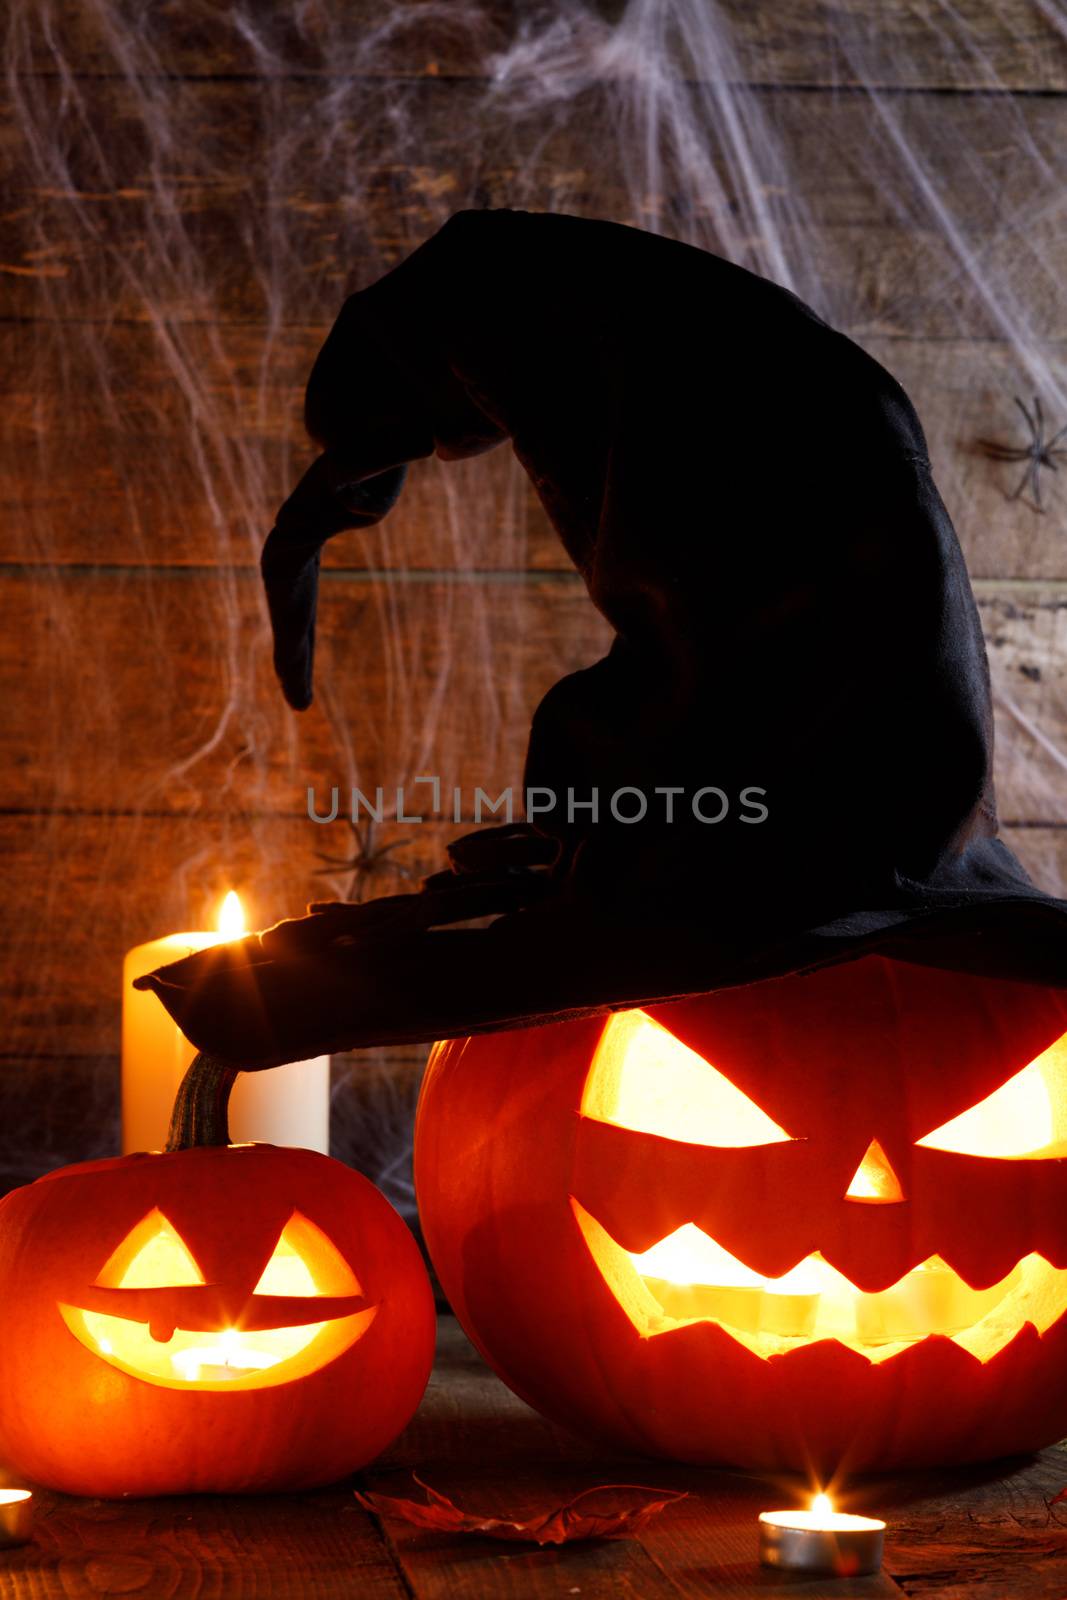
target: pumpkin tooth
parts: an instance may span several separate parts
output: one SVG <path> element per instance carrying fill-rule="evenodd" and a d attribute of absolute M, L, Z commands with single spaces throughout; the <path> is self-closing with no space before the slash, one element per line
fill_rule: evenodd
<path fill-rule="evenodd" d="M 175 1324 L 171 1322 L 164 1323 L 153 1321 L 149 1327 L 151 1338 L 156 1342 L 165 1344 L 170 1342 L 175 1332 Z"/>

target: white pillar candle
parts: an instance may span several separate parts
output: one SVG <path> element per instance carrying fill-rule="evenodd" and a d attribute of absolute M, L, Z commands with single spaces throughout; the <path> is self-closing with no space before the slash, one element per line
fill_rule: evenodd
<path fill-rule="evenodd" d="M 133 989 L 134 979 L 186 955 L 239 936 L 244 930 L 239 903 L 232 892 L 226 897 L 217 933 L 193 932 L 166 935 L 131 949 L 125 957 L 123 975 L 122 1045 L 122 1153 L 161 1149 L 165 1142 L 176 1092 L 196 1052 L 153 993 Z M 229 1122 L 232 1142 L 265 1142 L 286 1146 L 302 1146 L 329 1154 L 329 1057 L 323 1056 L 264 1071 L 239 1074 L 230 1101 Z"/>

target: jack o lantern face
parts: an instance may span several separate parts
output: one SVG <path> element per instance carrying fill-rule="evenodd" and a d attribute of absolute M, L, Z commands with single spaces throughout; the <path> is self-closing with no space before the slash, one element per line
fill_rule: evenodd
<path fill-rule="evenodd" d="M 0 1411 L 0 1459 L 25 1478 L 65 1493 L 95 1497 L 274 1492 L 337 1481 L 375 1457 L 409 1420 L 425 1388 L 434 1350 L 434 1296 L 411 1232 L 377 1189 L 362 1175 L 312 1150 L 248 1143 L 133 1154 L 61 1169 L 0 1200 L 0 1361 L 7 1387 Z"/>
<path fill-rule="evenodd" d="M 945 1336 L 985 1364 L 1029 1324 L 1042 1334 L 1067 1312 L 1067 1264 L 1053 1230 L 1067 1147 L 1067 1038 L 1059 1011 L 1027 1018 L 1022 1003 L 991 1032 L 987 1016 L 956 1001 L 970 981 L 912 968 L 886 987 L 883 964 L 867 961 L 851 971 L 846 1027 L 834 1011 L 840 983 L 832 974 L 810 985 L 812 1015 L 791 1014 L 792 1035 L 783 1036 L 781 1017 L 742 996 L 621 1013 L 607 1022 L 585 1082 L 571 1208 L 587 1247 L 608 1287 L 641 1337 L 656 1339 L 712 1322 L 757 1357 L 780 1357 L 830 1339 L 875 1364 L 887 1362 L 933 1336 Z"/>
<path fill-rule="evenodd" d="M 424 1080 L 416 1129 L 415 1174 L 424 1233 L 441 1283 L 467 1332 L 513 1389 L 548 1415 L 625 1447 L 687 1461 L 809 1471 L 819 1476 L 985 1459 L 1039 1449 L 1067 1433 L 1067 989 L 940 970 L 872 954 L 845 964 L 627 1013 L 445 1043 L 435 1049 Z"/>
<path fill-rule="evenodd" d="M 160 1208 L 154 1208 L 126 1235 L 75 1304 L 60 1302 L 59 1311 L 74 1337 L 103 1361 L 134 1377 L 165 1388 L 232 1392 L 281 1385 L 306 1376 L 335 1360 L 364 1336 L 378 1309 L 367 1305 L 355 1274 L 324 1232 L 294 1209 L 256 1283 L 207 1283 L 188 1246 Z"/>

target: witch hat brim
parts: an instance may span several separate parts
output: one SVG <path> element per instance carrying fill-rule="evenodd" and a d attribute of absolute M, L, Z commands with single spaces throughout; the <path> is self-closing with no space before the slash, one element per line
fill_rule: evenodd
<path fill-rule="evenodd" d="M 883 951 L 908 960 L 1033 982 L 1067 984 L 1067 905 L 1038 891 L 996 836 L 989 676 L 981 630 L 960 546 L 932 479 L 922 428 L 904 391 L 883 368 L 784 290 L 702 251 L 610 222 L 500 211 L 460 214 L 383 279 L 349 299 L 316 362 L 308 388 L 307 423 L 325 452 L 281 512 L 262 560 L 283 689 L 296 708 L 310 700 L 319 548 L 336 531 L 377 521 L 401 489 L 403 463 L 431 453 L 453 460 L 509 439 L 615 642 L 607 658 L 552 687 L 533 716 L 524 785 L 560 798 L 557 812 L 505 837 L 498 861 L 468 844 L 422 894 L 332 908 L 188 958 L 143 978 L 198 1047 L 257 1066 L 358 1046 L 424 1041 L 680 998 Z M 569 803 L 578 794 L 698 795 L 712 788 L 730 799 L 754 791 L 767 800 L 760 826 L 734 811 L 720 829 L 652 813 L 637 826 L 607 824 Z"/>
<path fill-rule="evenodd" d="M 529 889 L 514 882 L 467 883 L 355 905 L 335 904 L 238 941 L 209 948 L 137 980 L 137 987 L 153 990 L 196 1048 L 243 1062 L 248 1070 L 358 1047 L 395 1046 L 566 1020 L 758 982 L 880 953 L 904 961 L 1030 983 L 1067 986 L 1067 903 L 1042 896 L 998 850 L 968 890 L 957 885 L 910 903 L 849 911 L 807 928 L 754 895 L 743 918 L 733 907 L 727 922 L 708 916 L 657 920 L 642 901 L 629 918 L 592 900 L 582 904 L 564 890 L 547 893 L 477 929 L 450 926 L 528 897 Z"/>

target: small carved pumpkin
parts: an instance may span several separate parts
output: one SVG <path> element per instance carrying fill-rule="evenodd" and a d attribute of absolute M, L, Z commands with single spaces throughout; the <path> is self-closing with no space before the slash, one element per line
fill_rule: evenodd
<path fill-rule="evenodd" d="M 672 1004 L 435 1047 L 416 1123 L 416 1177 L 422 1222 L 439 1278 L 468 1333 L 509 1384 L 541 1411 L 629 1446 L 682 1459 L 762 1467 L 877 1468 L 979 1459 L 1041 1447 L 1067 1431 L 1067 993 L 924 968 L 871 956 L 838 967 Z"/>
<path fill-rule="evenodd" d="M 368 1179 L 309 1150 L 225 1144 L 130 1156 L 66 1168 L 8 1195 L 0 1204 L 0 1370 L 4 1372 L 0 1430 L 0 1459 L 39 1483 L 71 1493 L 108 1496 L 298 1488 L 335 1480 L 375 1457 L 406 1424 L 423 1393 L 433 1357 L 434 1313 L 428 1278 L 409 1230 Z"/>

